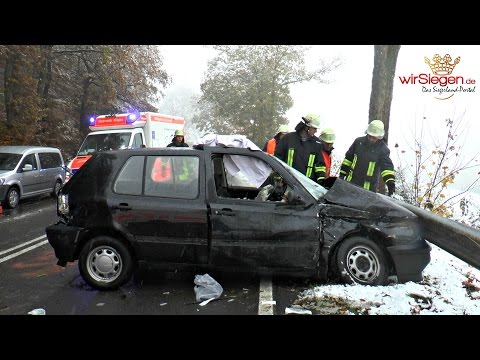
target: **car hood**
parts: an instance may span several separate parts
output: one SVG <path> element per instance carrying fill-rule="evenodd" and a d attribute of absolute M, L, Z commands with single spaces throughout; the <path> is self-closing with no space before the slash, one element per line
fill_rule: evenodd
<path fill-rule="evenodd" d="M 366 212 L 375 217 L 384 217 L 404 219 L 417 217 L 414 213 L 406 209 L 393 201 L 388 197 L 384 195 L 375 193 L 352 184 L 342 179 L 338 178 L 324 197 L 326 202 Z"/>
<path fill-rule="evenodd" d="M 7 174 L 9 175 L 15 171 L 12 170 L 0 170 L 0 176 L 6 176 Z"/>

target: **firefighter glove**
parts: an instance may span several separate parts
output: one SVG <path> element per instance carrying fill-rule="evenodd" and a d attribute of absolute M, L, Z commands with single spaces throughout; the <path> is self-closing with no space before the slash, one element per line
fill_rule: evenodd
<path fill-rule="evenodd" d="M 388 196 L 392 196 L 395 191 L 395 182 L 391 181 L 387 183 L 388 191 Z"/>

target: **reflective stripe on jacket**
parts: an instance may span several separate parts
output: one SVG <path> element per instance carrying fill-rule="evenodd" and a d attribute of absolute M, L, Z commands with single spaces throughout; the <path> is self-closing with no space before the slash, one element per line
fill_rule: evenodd
<path fill-rule="evenodd" d="M 323 180 L 329 177 L 330 177 L 331 161 L 331 154 L 327 153 L 326 151 L 322 150 L 323 161 L 324 165 L 319 167 L 318 170 L 319 174 L 318 181 Z"/>
<path fill-rule="evenodd" d="M 390 150 L 382 139 L 374 144 L 370 144 L 365 136 L 356 139 L 350 147 L 346 154 L 341 166 L 340 175 L 345 177 L 346 180 L 376 193 L 378 180 L 380 174 L 385 184 L 391 181 L 395 182 L 395 173 L 393 164 L 390 158 Z"/>
<path fill-rule="evenodd" d="M 318 182 L 319 174 L 319 167 L 324 166 L 321 142 L 317 137 L 310 138 L 305 141 L 302 141 L 298 132 L 292 132 L 287 134 L 279 141 L 277 143 L 275 150 L 274 155 L 289 165 L 313 180 Z"/>

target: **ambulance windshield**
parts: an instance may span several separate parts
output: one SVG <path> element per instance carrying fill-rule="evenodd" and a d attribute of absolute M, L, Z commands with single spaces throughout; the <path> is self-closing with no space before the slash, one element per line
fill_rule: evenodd
<path fill-rule="evenodd" d="M 131 132 L 123 132 L 119 133 L 106 133 L 100 134 L 92 133 L 87 136 L 79 150 L 77 155 L 90 155 L 98 151 L 116 150 L 121 149 L 126 149 L 130 143 L 130 139 L 132 135 Z"/>

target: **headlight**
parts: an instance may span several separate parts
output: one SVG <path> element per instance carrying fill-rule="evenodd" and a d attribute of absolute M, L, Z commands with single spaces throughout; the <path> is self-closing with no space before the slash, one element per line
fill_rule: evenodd
<path fill-rule="evenodd" d="M 5 183 L 5 179 L 4 178 L 0 178 L 0 185 L 3 185 Z"/>
<path fill-rule="evenodd" d="M 64 215 L 68 215 L 69 211 L 68 195 L 67 195 L 62 194 L 58 196 L 57 201 L 57 210 L 58 214 Z"/>

